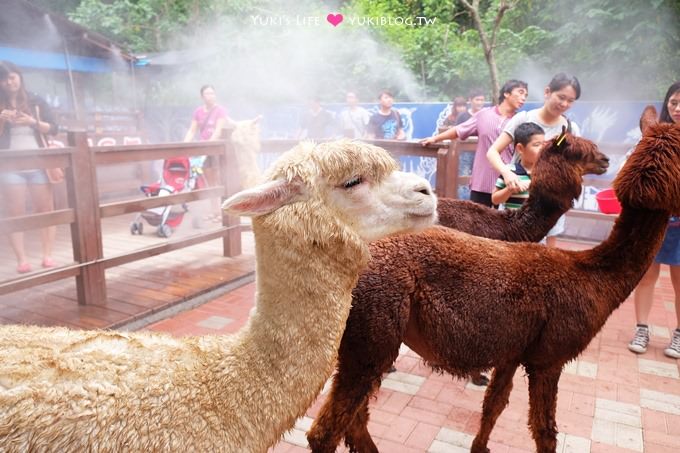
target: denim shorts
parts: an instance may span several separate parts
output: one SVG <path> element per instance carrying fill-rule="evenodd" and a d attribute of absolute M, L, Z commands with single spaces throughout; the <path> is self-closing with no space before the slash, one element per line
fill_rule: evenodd
<path fill-rule="evenodd" d="M 35 169 L 37 170 L 29 170 L 13 172 L 0 173 L 0 183 L 10 185 L 25 184 L 40 185 L 49 183 L 46 172 L 43 170 Z"/>
<path fill-rule="evenodd" d="M 680 226 L 669 226 L 666 231 L 663 243 L 660 250 L 655 258 L 656 263 L 666 264 L 674 266 L 680 266 Z"/>

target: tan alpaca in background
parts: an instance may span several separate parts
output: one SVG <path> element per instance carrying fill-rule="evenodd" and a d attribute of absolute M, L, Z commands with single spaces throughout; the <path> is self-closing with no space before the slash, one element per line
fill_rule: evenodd
<path fill-rule="evenodd" d="M 261 174 L 257 160 L 261 149 L 260 132 L 260 125 L 261 115 L 253 119 L 241 121 L 235 123 L 235 127 L 231 135 L 231 140 L 234 147 L 238 169 L 241 176 L 242 188 L 251 188 L 258 184 L 260 180 Z"/>
<path fill-rule="evenodd" d="M 429 225 L 436 219 L 436 203 L 427 181 L 414 175 L 397 172 L 397 164 L 382 148 L 344 141 L 317 145 L 303 143 L 282 156 L 269 172 L 268 183 L 233 195 L 222 207 L 234 215 L 252 215 L 257 259 L 257 310 L 244 328 L 234 335 L 178 338 L 147 332 L 125 333 L 11 325 L 0 327 L 0 449 L 4 452 L 46 451 L 65 452 L 161 451 L 166 452 L 263 452 L 280 438 L 308 408 L 331 373 L 351 303 L 351 291 L 370 256 L 366 242 L 394 233 L 417 230 Z"/>

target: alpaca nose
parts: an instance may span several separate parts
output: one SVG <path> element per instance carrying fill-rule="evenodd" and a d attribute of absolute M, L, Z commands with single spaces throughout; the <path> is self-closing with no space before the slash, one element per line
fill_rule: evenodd
<path fill-rule="evenodd" d="M 414 191 L 427 196 L 430 196 L 432 192 L 430 186 L 426 184 L 422 184 L 416 187 L 415 186 Z"/>

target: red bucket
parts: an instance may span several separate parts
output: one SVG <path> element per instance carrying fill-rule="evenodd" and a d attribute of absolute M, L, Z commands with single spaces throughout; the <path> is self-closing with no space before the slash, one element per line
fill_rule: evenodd
<path fill-rule="evenodd" d="M 621 206 L 615 194 L 613 189 L 609 188 L 601 191 L 596 194 L 596 200 L 598 204 L 599 209 L 602 213 L 609 214 L 619 214 L 621 211 Z"/>

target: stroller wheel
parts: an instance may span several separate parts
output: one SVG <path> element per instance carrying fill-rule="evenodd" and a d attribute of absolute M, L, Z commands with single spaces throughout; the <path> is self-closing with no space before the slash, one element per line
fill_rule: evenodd
<path fill-rule="evenodd" d="M 158 227 L 157 233 L 159 237 L 167 238 L 171 236 L 173 232 L 171 227 L 167 224 L 163 224 Z"/>
<path fill-rule="evenodd" d="M 130 225 L 130 231 L 132 235 L 142 235 L 143 233 L 143 226 L 142 222 L 132 222 Z"/>

